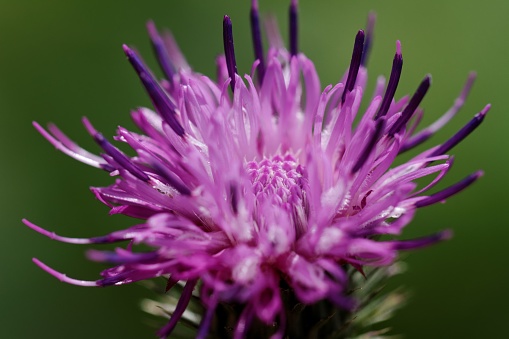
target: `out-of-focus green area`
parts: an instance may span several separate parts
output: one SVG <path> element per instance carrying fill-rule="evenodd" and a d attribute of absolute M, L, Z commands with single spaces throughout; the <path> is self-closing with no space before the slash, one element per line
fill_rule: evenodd
<path fill-rule="evenodd" d="M 154 336 L 149 317 L 139 310 L 140 299 L 153 295 L 137 285 L 100 289 L 82 288 L 61 283 L 36 267 L 30 260 L 34 256 L 75 278 L 95 280 L 103 266 L 87 261 L 83 254 L 87 248 L 54 242 L 24 227 L 20 220 L 24 217 L 59 234 L 80 237 L 101 235 L 137 222 L 117 216 L 108 216 L 108 209 L 94 198 L 87 187 L 106 185 L 113 180 L 104 173 L 77 162 L 58 152 L 35 131 L 30 122 L 53 122 L 80 144 L 98 153 L 97 148 L 81 126 L 80 118 L 85 115 L 106 135 L 112 135 L 117 125 L 131 127 L 129 109 L 150 104 L 121 50 L 122 42 L 135 46 L 153 68 L 157 70 L 145 30 L 146 19 L 154 19 L 159 27 L 171 28 L 192 67 L 203 73 L 215 76 L 215 58 L 222 50 L 222 14 L 232 16 L 239 73 L 249 73 L 252 59 L 249 25 L 249 1 L 149 1 L 14 1 L 0 0 L 0 61 L 1 167 L 2 244 L 0 250 L 0 337 L 5 338 L 137 338 Z M 424 125 L 433 121 L 452 104 L 469 72 L 476 69 L 478 79 L 463 111 L 427 145 L 440 143 L 454 133 L 489 101 L 493 106 L 482 127 L 454 150 L 455 164 L 442 188 L 480 168 L 486 170 L 483 179 L 445 204 L 419 210 L 414 222 L 404 233 L 403 238 L 427 234 L 445 228 L 452 228 L 456 235 L 451 241 L 407 255 L 408 272 L 394 279 L 393 286 L 403 285 L 413 292 L 410 302 L 390 323 L 396 333 L 403 333 L 409 338 L 499 338 L 509 336 L 509 298 L 507 260 L 509 231 L 507 213 L 508 170 L 509 90 L 508 70 L 509 48 L 506 39 L 509 32 L 509 2 L 500 0 L 472 1 L 378 1 L 300 0 L 300 47 L 315 63 L 324 86 L 338 80 L 348 65 L 355 33 L 364 26 L 368 12 L 374 9 L 378 17 L 369 68 L 371 90 L 378 74 L 389 75 L 396 39 L 401 39 L 405 64 L 397 96 L 412 92 L 426 73 L 433 74 L 433 85 L 423 104 L 425 111 Z M 275 13 L 286 37 L 287 1 L 261 1 L 261 11 Z"/>

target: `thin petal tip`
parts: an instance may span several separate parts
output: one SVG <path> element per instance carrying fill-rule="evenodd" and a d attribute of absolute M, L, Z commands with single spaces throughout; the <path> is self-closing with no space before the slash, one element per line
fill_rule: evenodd
<path fill-rule="evenodd" d="M 21 220 L 23 224 L 24 224 L 28 227 L 40 233 L 41 233 L 42 228 L 34 224 L 27 219 L 25 218 L 24 218 Z"/>
<path fill-rule="evenodd" d="M 82 117 L 82 123 L 85 127 L 85 128 L 90 135 L 95 138 L 95 137 L 98 133 L 98 132 L 94 127 L 87 117 Z"/>
<path fill-rule="evenodd" d="M 128 58 L 132 57 L 133 53 L 134 53 L 132 49 L 126 44 L 122 44 L 122 47 L 124 52 Z"/>
<path fill-rule="evenodd" d="M 74 279 L 68 277 L 64 274 L 57 271 L 45 264 L 43 262 L 36 258 L 32 258 L 32 261 L 40 268 L 44 271 L 61 281 L 67 283 L 74 285 L 86 287 L 95 287 L 99 286 L 96 281 L 86 281 Z"/>
<path fill-rule="evenodd" d="M 157 32 L 156 27 L 154 21 L 150 19 L 146 23 L 146 27 L 148 31 L 150 34 L 155 33 Z"/>
<path fill-rule="evenodd" d="M 479 170 L 473 174 L 473 177 L 475 177 L 475 179 L 478 179 L 484 176 L 484 172 L 483 170 Z"/>
<path fill-rule="evenodd" d="M 397 40 L 396 43 L 396 54 L 398 57 L 402 57 L 401 43 L 400 40 Z"/>
<path fill-rule="evenodd" d="M 443 241 L 452 239 L 453 235 L 454 237 L 454 233 L 451 229 L 447 229 L 440 232 L 439 233 L 437 237 L 439 241 Z"/>
<path fill-rule="evenodd" d="M 423 82 L 428 83 L 426 84 L 431 85 L 432 81 L 432 75 L 430 74 L 426 74 L 426 75 L 423 80 Z"/>
<path fill-rule="evenodd" d="M 491 103 L 487 104 L 479 114 L 483 116 L 483 117 L 488 113 L 491 108 L 491 104 L 489 104 Z"/>

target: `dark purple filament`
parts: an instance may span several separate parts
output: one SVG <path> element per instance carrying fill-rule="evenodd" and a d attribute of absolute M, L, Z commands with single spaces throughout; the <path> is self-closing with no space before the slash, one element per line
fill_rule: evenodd
<path fill-rule="evenodd" d="M 290 52 L 291 56 L 296 56 L 298 52 L 298 0 L 292 0 L 289 9 L 289 32 L 290 48 Z"/>
<path fill-rule="evenodd" d="M 239 201 L 237 185 L 235 183 L 231 183 L 230 186 L 230 201 L 232 209 L 232 210 L 236 215 L 238 212 L 238 205 Z"/>
<path fill-rule="evenodd" d="M 389 109 L 395 94 L 400 78 L 402 71 L 403 61 L 400 42 L 398 40 L 397 44 L 396 53 L 393 60 L 393 64 L 390 77 L 383 99 L 380 108 L 375 116 L 375 120 L 379 118 L 386 115 Z"/>
<path fill-rule="evenodd" d="M 362 152 L 357 161 L 352 169 L 352 174 L 360 170 L 367 160 L 368 158 L 382 134 L 383 130 L 385 126 L 385 119 L 380 119 L 376 121 L 375 131 L 372 133 L 371 137 Z"/>
<path fill-rule="evenodd" d="M 452 237 L 452 233 L 450 230 L 446 230 L 428 236 L 410 240 L 406 240 L 398 241 L 393 242 L 394 248 L 398 250 L 411 250 L 428 246 L 444 240 L 450 239 Z"/>
<path fill-rule="evenodd" d="M 224 49 L 229 78 L 231 79 L 230 86 L 233 93 L 235 84 L 235 76 L 237 73 L 237 68 L 235 56 L 233 35 L 231 18 L 225 14 L 223 21 L 223 35 Z"/>
<path fill-rule="evenodd" d="M 143 181 L 148 182 L 150 179 L 147 174 L 138 168 L 128 157 L 115 147 L 107 141 L 101 133 L 94 134 L 95 141 L 99 144 L 99 146 L 121 166 L 134 176 L 139 179 Z"/>
<path fill-rule="evenodd" d="M 159 64 L 164 74 L 169 81 L 170 85 L 171 85 L 173 77 L 175 73 L 174 66 L 168 54 L 168 52 L 160 35 L 159 34 L 155 25 L 151 20 L 147 24 L 147 28 L 151 41 L 154 52 L 156 55 Z"/>
<path fill-rule="evenodd" d="M 363 30 L 359 30 L 356 36 L 348 75 L 345 87 L 342 96 L 341 102 L 344 103 L 346 99 L 346 94 L 352 91 L 355 85 L 357 77 L 361 62 L 363 52 L 365 35 Z"/>
<path fill-rule="evenodd" d="M 137 54 L 126 45 L 122 46 L 129 61 L 137 73 L 141 81 L 152 101 L 156 110 L 161 116 L 165 122 L 169 124 L 169 125 L 177 135 L 182 136 L 186 133 L 177 118 L 175 110 L 176 108 L 168 96 L 151 73 L 138 56 Z"/>
<path fill-rule="evenodd" d="M 476 77 L 476 72 L 471 72 L 468 77 L 467 81 L 459 96 L 455 101 L 454 106 L 435 122 L 426 128 L 415 134 L 405 141 L 400 150 L 400 154 L 404 152 L 415 147 L 429 139 L 432 136 L 448 122 L 458 111 L 463 105 L 466 99 L 474 81 Z"/>
<path fill-rule="evenodd" d="M 153 169 L 166 180 L 166 182 L 180 193 L 180 194 L 189 196 L 191 194 L 191 190 L 182 182 L 182 180 L 165 168 L 165 166 L 159 164 L 154 162 L 152 165 Z"/>
<path fill-rule="evenodd" d="M 259 16 L 258 5 L 257 1 L 253 0 L 250 15 L 253 46 L 255 57 L 259 62 L 258 69 L 258 80 L 259 84 L 262 84 L 265 73 L 265 66 L 264 53 L 261 35 Z"/>
<path fill-rule="evenodd" d="M 410 100 L 408 104 L 404 109 L 401 115 L 391 128 L 388 133 L 391 136 L 395 135 L 395 134 L 400 132 L 406 125 L 423 99 L 429 88 L 431 83 L 431 76 L 427 75 L 420 84 L 418 88 Z"/>
<path fill-rule="evenodd" d="M 193 279 L 187 281 L 178 301 L 175 309 L 168 323 L 159 331 L 158 330 L 158 335 L 162 338 L 167 338 L 176 326 L 178 322 L 181 318 L 189 303 L 192 297 L 192 292 L 193 292 L 198 280 L 197 279 Z"/>
<path fill-rule="evenodd" d="M 416 202 L 414 206 L 418 208 L 427 206 L 443 201 L 449 197 L 453 195 L 458 193 L 469 186 L 474 182 L 480 177 L 481 177 L 483 173 L 481 170 L 470 175 L 459 182 L 443 190 L 425 198 Z"/>
<path fill-rule="evenodd" d="M 407 151 L 415 147 L 429 139 L 435 133 L 427 131 L 423 131 L 425 132 L 421 132 L 418 134 L 414 135 L 410 138 L 402 145 L 400 149 L 400 153 L 406 152 Z"/>
<path fill-rule="evenodd" d="M 482 111 L 475 115 L 473 119 L 470 121 L 452 137 L 443 144 L 436 149 L 430 156 L 434 156 L 441 155 L 447 152 L 468 136 L 471 133 L 481 124 L 484 118 L 491 106 L 492 105 L 487 105 Z"/>

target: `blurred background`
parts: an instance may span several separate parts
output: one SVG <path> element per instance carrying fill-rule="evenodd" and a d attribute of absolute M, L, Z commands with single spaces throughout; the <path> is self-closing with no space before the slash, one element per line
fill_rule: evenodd
<path fill-rule="evenodd" d="M 78 237 L 102 235 L 136 222 L 119 216 L 108 216 L 108 209 L 94 198 L 88 187 L 106 185 L 113 181 L 105 173 L 77 162 L 58 152 L 35 131 L 30 122 L 53 122 L 81 145 L 95 152 L 100 151 L 83 129 L 79 119 L 85 115 L 106 135 L 112 135 L 118 125 L 134 128 L 129 117 L 130 109 L 150 103 L 123 53 L 121 43 L 135 46 L 159 75 L 145 29 L 147 19 L 172 30 L 188 60 L 196 71 L 215 77 L 215 56 L 222 52 L 222 15 L 229 14 L 233 21 L 239 73 L 248 73 L 253 59 L 249 27 L 249 1 L 130 1 L 0 0 L 0 109 L 3 123 L 0 144 L 3 163 L 1 167 L 2 245 L 0 249 L 0 336 L 4 338 L 153 338 L 155 330 L 151 318 L 139 309 L 140 299 L 154 295 L 138 285 L 109 288 L 82 288 L 61 283 L 35 266 L 30 259 L 37 257 L 56 269 L 78 279 L 95 280 L 103 266 L 87 261 L 83 255 L 87 247 L 56 243 L 21 225 L 23 217 L 59 234 Z M 300 48 L 315 62 L 323 86 L 337 81 L 348 66 L 355 33 L 364 27 L 369 10 L 375 11 L 378 17 L 369 65 L 370 90 L 378 74 L 389 75 L 396 40 L 401 39 L 405 63 L 397 97 L 413 92 L 424 75 L 431 72 L 434 82 L 422 106 L 425 110 L 424 126 L 433 121 L 450 107 L 471 70 L 477 70 L 478 78 L 464 108 L 457 117 L 424 147 L 440 143 L 460 128 L 487 103 L 492 103 L 492 109 L 482 127 L 452 151 L 457 161 L 441 188 L 479 169 L 485 169 L 485 176 L 465 192 L 448 200 L 447 204 L 421 209 L 401 238 L 425 235 L 444 228 L 453 228 L 455 235 L 452 240 L 427 249 L 404 255 L 409 271 L 392 280 L 391 287 L 404 286 L 413 293 L 409 303 L 389 323 L 394 332 L 413 338 L 509 337 L 509 298 L 507 261 L 509 228 L 506 212 L 509 183 L 507 179 L 509 114 L 508 75 L 509 46 L 505 40 L 509 31 L 509 2 L 501 0 L 468 1 L 378 1 L 300 0 Z M 288 1 L 261 1 L 260 11 L 276 13 L 285 38 Z"/>

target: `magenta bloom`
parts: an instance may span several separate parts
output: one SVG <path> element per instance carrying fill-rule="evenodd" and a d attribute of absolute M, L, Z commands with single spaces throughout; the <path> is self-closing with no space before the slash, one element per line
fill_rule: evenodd
<path fill-rule="evenodd" d="M 453 158 L 447 153 L 480 124 L 489 109 L 489 104 L 450 139 L 419 154 L 401 165 L 392 166 L 397 155 L 424 142 L 456 114 L 463 104 L 474 79 L 472 74 L 452 108 L 433 124 L 416 132 L 423 111 L 419 106 L 431 83 L 431 77 L 426 75 L 413 94 L 395 99 L 403 62 L 400 43 L 397 42 L 389 81 L 379 80 L 365 112 L 358 112 L 367 80 L 366 62 L 371 40 L 372 17 L 366 33 L 360 29 L 355 38 L 350 67 L 338 84 L 322 88 L 313 63 L 299 52 L 297 44 L 297 2 L 293 0 L 290 7 L 290 49 L 285 49 L 274 25 L 269 23 L 270 48 L 266 55 L 262 48 L 257 5 L 254 0 L 251 15 L 255 61 L 250 76 L 237 74 L 231 20 L 226 15 L 223 22 L 224 56 L 218 58 L 218 77 L 217 82 L 191 70 L 171 36 L 160 36 L 151 21 L 148 28 L 157 57 L 166 79 L 158 81 L 133 49 L 124 45 L 124 51 L 151 99 L 155 110 L 141 108 L 132 112 L 132 118 L 142 132 L 132 132 L 120 126 L 114 140 L 128 144 L 137 155 L 131 158 L 114 146 L 84 118 L 85 127 L 104 152 L 100 157 L 82 149 L 52 124 L 46 129 L 34 122 L 36 129 L 57 149 L 82 162 L 104 170 L 117 177 L 111 186 L 91 189 L 95 196 L 115 212 L 142 220 L 130 228 L 91 239 L 75 239 L 58 236 L 25 220 L 25 224 L 52 239 L 77 244 L 107 243 L 130 241 L 128 245 L 113 252 L 89 251 L 89 259 L 113 264 L 98 281 L 72 280 L 35 259 L 36 264 L 62 281 L 83 286 L 102 286 L 119 285 L 161 276 L 168 277 L 168 289 L 180 281 L 186 284 L 170 321 L 159 333 L 163 337 L 171 333 L 196 291 L 205 309 L 197 337 L 206 338 L 220 304 L 237 305 L 240 314 L 232 335 L 243 338 L 255 321 L 274 327 L 273 336 L 281 339 L 286 333 L 288 301 L 282 291 L 291 291 L 292 300 L 307 305 L 325 301 L 341 309 L 355 308 L 356 301 L 348 295 L 347 268 L 352 267 L 362 272 L 364 266 L 390 265 L 401 251 L 418 248 L 449 238 L 449 230 L 413 240 L 378 240 L 380 235 L 398 235 L 412 219 L 416 209 L 441 202 L 473 183 L 483 173 L 475 172 L 456 184 L 430 195 L 425 192 L 437 184 L 451 168 Z M 134 250 L 138 244 L 148 245 L 153 251 L 138 252 Z M 417 187 L 416 179 L 430 177 L 425 187 Z"/>

